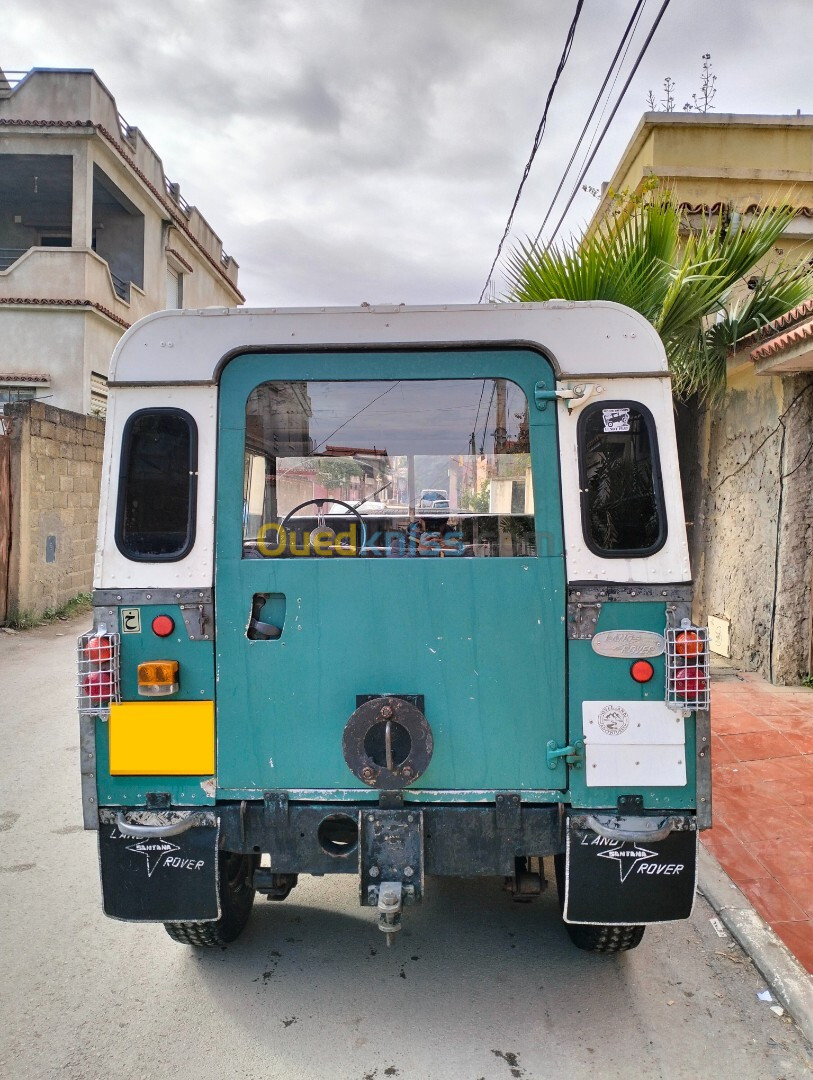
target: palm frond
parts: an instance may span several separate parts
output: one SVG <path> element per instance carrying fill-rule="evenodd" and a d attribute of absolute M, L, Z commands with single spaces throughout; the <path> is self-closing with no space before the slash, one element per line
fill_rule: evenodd
<path fill-rule="evenodd" d="M 506 299 L 518 301 L 572 300 L 606 300 L 629 306 L 649 319 L 663 338 L 672 373 L 674 393 L 683 398 L 695 393 L 708 400 L 719 396 L 725 388 L 727 355 L 745 336 L 813 296 L 813 273 L 804 265 L 782 266 L 764 275 L 748 295 L 736 298 L 736 290 L 754 267 L 765 259 L 796 213 L 789 203 L 763 209 L 744 219 L 726 209 L 705 220 L 699 229 L 687 229 L 679 204 L 670 192 L 658 189 L 642 200 L 635 196 L 596 228 L 578 238 L 546 246 L 532 242 L 518 243 L 508 256 L 504 270 L 509 289 Z"/>

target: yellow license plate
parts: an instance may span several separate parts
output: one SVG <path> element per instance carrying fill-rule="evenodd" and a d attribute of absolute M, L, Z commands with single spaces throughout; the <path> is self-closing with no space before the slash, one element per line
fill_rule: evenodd
<path fill-rule="evenodd" d="M 215 725 L 213 701 L 170 702 L 151 701 L 114 703 L 110 707 L 109 732 L 109 765 L 111 775 L 212 775 L 215 769 Z"/>

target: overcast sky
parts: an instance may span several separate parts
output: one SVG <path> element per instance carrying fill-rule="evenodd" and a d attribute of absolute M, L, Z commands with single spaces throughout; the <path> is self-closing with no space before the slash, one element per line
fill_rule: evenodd
<path fill-rule="evenodd" d="M 480 294 L 523 171 L 576 0 L 181 0 L 3 0 L 0 64 L 6 71 L 42 67 L 95 68 L 130 124 L 140 127 L 189 202 L 197 205 L 240 265 L 240 285 L 250 305 L 475 302 Z M 609 178 L 645 107 L 649 88 L 660 96 L 664 75 L 675 80 L 678 108 L 699 88 L 702 53 L 710 52 L 718 79 L 717 112 L 813 113 L 809 0 L 673 0 L 586 181 L 596 187 Z M 536 233 L 634 5 L 634 0 L 586 0 L 568 66 L 553 101 L 548 126 L 514 222 L 513 237 Z M 580 192 L 566 224 L 575 230 L 590 217 L 596 200 Z M 627 69 L 661 2 L 648 0 Z"/>

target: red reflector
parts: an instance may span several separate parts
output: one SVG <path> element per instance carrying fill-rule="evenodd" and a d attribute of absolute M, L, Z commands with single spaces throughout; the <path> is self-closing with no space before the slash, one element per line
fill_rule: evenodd
<path fill-rule="evenodd" d="M 169 616 L 161 614 L 155 617 L 152 622 L 152 629 L 155 634 L 160 637 L 164 637 L 168 636 L 173 632 L 175 625 L 174 620 Z"/>
<path fill-rule="evenodd" d="M 654 670 L 653 666 L 649 661 L 643 660 L 639 660 L 631 664 L 630 673 L 635 682 L 642 683 L 650 681 L 654 675 Z"/>

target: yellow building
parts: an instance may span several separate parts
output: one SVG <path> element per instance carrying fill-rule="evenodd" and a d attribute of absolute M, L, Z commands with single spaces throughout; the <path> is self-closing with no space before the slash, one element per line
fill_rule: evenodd
<path fill-rule="evenodd" d="M 644 113 L 609 182 L 602 185 L 601 200 L 592 221 L 594 225 L 611 210 L 614 192 L 640 192 L 653 177 L 664 181 L 692 216 L 730 205 L 735 212 L 746 215 L 758 205 L 788 201 L 798 206 L 799 214 L 785 234 L 776 255 L 790 259 L 801 258 L 813 239 L 813 115 L 782 116 L 737 114 L 658 112 Z"/>
<path fill-rule="evenodd" d="M 813 436 L 813 305 L 806 304 L 747 339 L 729 359 L 725 399 L 713 408 L 696 404 L 678 409 L 678 429 L 696 594 L 695 618 L 712 625 L 712 648 L 741 667 L 756 670 L 776 683 L 796 683 L 813 668 L 813 454 L 810 447 Z M 725 207 L 746 216 L 758 206 L 789 201 L 799 209 L 768 261 L 803 262 L 813 256 L 813 116 L 672 113 L 645 113 L 608 183 L 604 184 L 592 228 L 612 211 L 615 193 L 639 193 L 656 177 L 672 190 L 687 213 L 690 224 Z"/>

